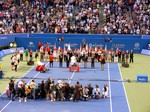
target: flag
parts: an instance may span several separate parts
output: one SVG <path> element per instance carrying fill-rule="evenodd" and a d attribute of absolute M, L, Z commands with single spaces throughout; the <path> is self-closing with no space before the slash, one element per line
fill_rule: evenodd
<path fill-rule="evenodd" d="M 82 48 L 80 43 L 80 51 L 82 51 Z"/>
<path fill-rule="evenodd" d="M 117 54 L 119 52 L 119 48 L 117 46 L 116 51 Z"/>
<path fill-rule="evenodd" d="M 58 48 L 59 52 L 61 49 L 60 45 Z"/>
<path fill-rule="evenodd" d="M 71 50 L 70 43 L 68 45 L 68 50 L 67 48 L 68 51 Z"/>
<path fill-rule="evenodd" d="M 58 51 L 62 52 L 62 49 L 59 45 L 58 50 Z"/>
<path fill-rule="evenodd" d="M 100 47 L 100 51 L 103 51 L 102 46 L 101 44 Z"/>
<path fill-rule="evenodd" d="M 96 46 L 95 49 L 96 53 L 98 50 L 98 48 Z"/>
<path fill-rule="evenodd" d="M 86 51 L 88 51 L 88 44 L 86 44 Z"/>
<path fill-rule="evenodd" d="M 56 47 L 56 42 L 54 45 L 54 50 L 58 49 Z"/>
<path fill-rule="evenodd" d="M 105 46 L 105 51 L 107 51 L 107 43 Z"/>

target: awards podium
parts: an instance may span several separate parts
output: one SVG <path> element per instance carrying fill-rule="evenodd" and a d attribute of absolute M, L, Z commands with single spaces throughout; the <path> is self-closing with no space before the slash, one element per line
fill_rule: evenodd
<path fill-rule="evenodd" d="M 77 71 L 75 72 L 80 72 L 80 66 L 78 65 L 72 65 L 70 66 L 69 67 L 69 71 L 72 72 Z"/>

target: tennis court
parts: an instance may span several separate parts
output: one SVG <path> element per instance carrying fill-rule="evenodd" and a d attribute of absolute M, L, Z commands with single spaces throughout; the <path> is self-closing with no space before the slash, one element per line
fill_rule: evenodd
<path fill-rule="evenodd" d="M 77 80 L 78 81 L 84 86 L 89 84 L 90 82 L 93 87 L 94 88 L 96 84 L 98 84 L 101 90 L 101 95 L 102 93 L 104 84 L 107 84 L 109 88 L 109 97 L 105 99 L 91 99 L 86 102 L 84 101 L 72 102 L 74 101 L 60 101 L 52 102 L 49 100 L 42 99 L 34 100 L 29 100 L 25 103 L 23 102 L 19 103 L 17 99 L 13 102 L 6 98 L 5 94 L 2 95 L 0 101 L 0 112 L 19 112 L 20 110 L 23 112 L 37 112 L 35 111 L 42 112 L 89 112 L 93 111 L 98 112 L 130 112 L 130 108 L 128 102 L 126 94 L 122 80 L 123 80 L 120 71 L 118 64 L 119 63 L 106 63 L 105 66 L 105 70 L 101 71 L 99 63 L 96 63 L 96 67 L 92 69 L 90 67 L 90 63 L 88 63 L 88 67 L 87 68 L 83 68 L 83 63 L 81 63 L 81 71 L 79 72 L 69 72 L 68 68 L 63 67 L 59 69 L 59 64 L 55 61 L 54 67 L 49 70 L 48 72 L 44 73 L 42 73 L 35 71 L 35 67 L 34 67 L 23 76 L 25 77 L 29 77 L 31 78 L 26 78 L 24 79 L 26 83 L 29 83 L 32 79 L 33 78 L 37 84 L 38 83 L 42 81 L 40 80 L 50 77 L 55 80 L 56 83 L 58 78 L 59 79 L 63 79 L 67 82 L 71 84 L 75 84 Z M 44 62 L 48 68 L 49 66 L 48 62 Z M 117 81 L 111 81 L 113 80 L 119 80 Z M 65 66 L 65 62 L 64 65 L 62 66 Z"/>

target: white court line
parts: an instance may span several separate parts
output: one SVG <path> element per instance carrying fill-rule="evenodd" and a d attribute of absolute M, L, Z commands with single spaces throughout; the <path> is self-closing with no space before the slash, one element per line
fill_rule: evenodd
<path fill-rule="evenodd" d="M 110 102 L 110 112 L 112 112 L 112 102 L 111 93 L 111 89 L 110 78 L 110 74 L 109 63 L 107 64 L 108 66 L 108 74 L 109 86 L 109 90 Z"/>
<path fill-rule="evenodd" d="M 69 80 L 69 85 L 71 83 L 71 79 L 72 80 L 75 73 L 75 71 L 74 71 L 70 79 Z"/>
<path fill-rule="evenodd" d="M 1 109 L 0 112 L 1 112 L 13 101 L 9 101 L 6 105 L 6 106 Z M 39 71 L 28 83 L 28 84 L 36 77 L 41 73 Z M 26 75 L 27 75 L 27 73 L 28 73 L 36 66 L 32 67 L 23 77 Z M 45 67 L 50 63 L 48 62 Z M 19 78 L 18 81 L 20 80 Z"/>
<path fill-rule="evenodd" d="M 2 110 L 0 110 L 0 112 L 1 112 L 13 101 L 9 101 L 7 104 L 6 106 L 5 104 L 5 108 L 4 106 Z"/>
<path fill-rule="evenodd" d="M 123 88 L 124 90 L 127 103 L 129 111 L 130 112 L 131 112 L 130 105 L 129 107 L 129 103 L 125 89 L 124 82 L 122 81 Z M 121 71 L 119 66 L 119 62 L 118 64 L 119 72 L 120 72 L 121 80 L 123 80 Z"/>

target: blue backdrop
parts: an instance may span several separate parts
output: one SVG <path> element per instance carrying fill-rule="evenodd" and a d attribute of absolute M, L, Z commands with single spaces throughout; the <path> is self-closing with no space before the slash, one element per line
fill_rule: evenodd
<path fill-rule="evenodd" d="M 51 48 L 53 48 L 55 44 L 57 48 L 60 47 L 64 48 L 64 47 L 68 48 L 69 43 L 72 49 L 76 48 L 80 48 L 80 45 L 84 42 L 86 42 L 87 43 L 89 47 L 97 47 L 99 48 L 101 44 L 103 46 L 103 50 L 107 45 L 107 49 L 114 48 L 114 51 L 117 47 L 118 48 L 125 51 L 126 50 L 132 50 L 137 53 L 140 53 L 142 49 L 146 49 L 147 48 L 147 44 L 150 43 L 150 36 L 146 36 L 128 35 L 106 35 L 88 34 L 15 34 L 11 35 L 0 35 L 0 46 L 8 45 L 9 42 L 17 42 L 18 46 L 19 47 L 23 47 L 26 49 L 31 49 L 35 51 L 38 47 L 38 43 L 39 41 L 46 45 L 47 44 L 49 44 Z M 112 42 L 106 42 L 105 43 L 104 38 L 112 39 Z M 62 36 L 64 37 L 64 41 L 62 42 L 57 41 L 57 39 L 61 38 Z"/>

